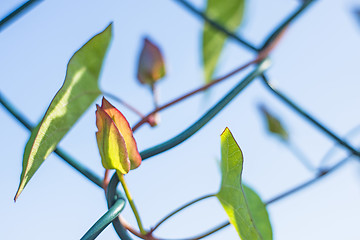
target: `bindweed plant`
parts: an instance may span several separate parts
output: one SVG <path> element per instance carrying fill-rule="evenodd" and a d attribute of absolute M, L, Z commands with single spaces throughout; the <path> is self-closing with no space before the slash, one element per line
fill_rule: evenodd
<path fill-rule="evenodd" d="M 54 152 L 86 177 L 104 190 L 109 210 L 85 233 L 81 239 L 95 239 L 111 222 L 120 239 L 131 239 L 135 237 L 148 240 L 163 239 L 156 235 L 156 231 L 162 224 L 181 211 L 205 199 L 212 198 L 217 199 L 225 211 L 228 220 L 215 228 L 188 239 L 203 239 L 230 225 L 235 229 L 240 239 L 247 240 L 273 240 L 273 232 L 267 206 L 296 192 L 303 189 L 342 166 L 350 158 L 345 158 L 333 165 L 323 165 L 316 167 L 291 140 L 287 129 L 273 111 L 264 103 L 259 103 L 259 109 L 269 133 L 277 137 L 280 142 L 285 145 L 314 177 L 307 181 L 267 201 L 262 200 L 256 191 L 243 182 L 244 158 L 241 148 L 225 122 L 220 137 L 220 165 L 221 179 L 219 191 L 199 197 L 181 206 L 148 228 L 141 220 L 141 211 L 135 206 L 135 201 L 125 180 L 132 170 L 142 167 L 142 162 L 175 147 L 189 139 L 210 121 L 247 87 L 256 79 L 260 79 L 266 88 L 282 101 L 287 107 L 292 109 L 349 152 L 351 156 L 360 157 L 360 152 L 271 85 L 266 72 L 272 65 L 270 56 L 290 26 L 314 1 L 300 1 L 299 7 L 280 24 L 265 38 L 261 47 L 256 47 L 234 34 L 242 22 L 245 6 L 245 0 L 225 1 L 208 0 L 205 12 L 199 11 L 188 2 L 183 0 L 175 1 L 204 20 L 202 40 L 202 56 L 204 68 L 204 85 L 166 103 L 160 103 L 159 98 L 158 82 L 166 76 L 167 70 L 166 62 L 161 48 L 148 37 L 144 38 L 137 65 L 137 78 L 140 84 L 148 88 L 151 94 L 154 109 L 145 116 L 124 98 L 101 90 L 99 80 L 110 44 L 114 33 L 112 23 L 82 46 L 69 60 L 64 83 L 53 98 L 40 122 L 34 127 L 0 94 L 0 102 L 18 121 L 31 131 L 31 135 L 25 147 L 19 186 L 15 195 L 16 200 L 50 154 Z M 158 145 L 139 151 L 137 143 L 142 141 L 134 135 L 143 125 L 148 124 L 154 132 L 161 125 L 160 112 L 173 106 L 199 93 L 206 93 L 206 98 L 212 97 L 210 89 L 241 72 L 248 74 L 232 88 L 195 122 L 182 132 Z M 99 177 L 58 148 L 58 144 L 88 109 L 96 106 L 94 117 L 97 130 L 95 134 L 99 153 L 98 158 L 105 170 L 104 176 Z M 242 64 L 232 71 L 220 77 L 214 77 L 225 42 L 230 38 L 255 53 L 253 60 Z M 137 226 L 130 225 L 121 214 L 126 205 L 127 201 L 137 221 Z M 125 116 L 110 99 L 120 104 L 123 108 L 136 114 L 139 118 L 138 122 L 130 123 Z M 1 25 L 13 18 L 20 12 L 26 10 L 34 1 L 29 1 L 2 21 Z M 109 175 L 114 170 L 111 180 Z M 101 98 L 101 105 L 97 102 Z M 119 182 L 123 188 L 118 187 Z"/>

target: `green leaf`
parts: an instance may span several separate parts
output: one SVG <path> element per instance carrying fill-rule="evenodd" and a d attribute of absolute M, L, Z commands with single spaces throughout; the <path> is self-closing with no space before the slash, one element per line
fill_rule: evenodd
<path fill-rule="evenodd" d="M 38 126 L 33 130 L 25 148 L 23 159 L 23 167 L 20 180 L 20 184 L 15 197 L 15 202 L 18 197 L 31 178 L 43 162 L 56 147 L 60 141 L 75 123 L 101 93 L 98 86 L 98 81 L 104 58 L 110 42 L 112 34 L 112 25 L 110 24 L 105 30 L 92 38 L 81 48 L 74 54 L 68 63 L 66 77 L 62 86 L 55 96 Z"/>
<path fill-rule="evenodd" d="M 228 215 L 230 223 L 235 227 L 241 239 L 246 240 L 254 240 L 263 239 L 259 231 L 255 225 L 255 221 L 252 216 L 241 184 L 241 176 L 243 164 L 243 156 L 240 147 L 238 146 L 229 129 L 227 127 L 221 135 L 221 166 L 222 178 L 220 190 L 216 195 Z"/>
<path fill-rule="evenodd" d="M 245 194 L 249 209 L 254 222 L 256 227 L 260 233 L 263 239 L 264 240 L 273 240 L 272 229 L 268 213 L 264 204 L 261 199 L 255 191 L 248 186 L 244 184 L 242 184 L 243 191 Z"/>
<path fill-rule="evenodd" d="M 105 169 L 114 169 L 120 172 L 118 174 L 127 174 L 130 170 L 130 161 L 129 159 L 125 141 L 123 137 L 112 118 L 108 115 L 104 108 L 97 105 L 96 116 L 96 123 L 98 130 L 96 133 L 97 142 L 99 151 L 101 156 L 102 164 Z"/>
<path fill-rule="evenodd" d="M 282 140 L 287 141 L 288 141 L 289 137 L 288 133 L 283 126 L 283 125 L 278 118 L 271 113 L 266 107 L 266 106 L 262 104 L 258 106 L 265 119 L 267 124 L 267 128 L 269 132 L 274 134 L 280 137 Z"/>
<path fill-rule="evenodd" d="M 103 97 L 101 108 L 97 104 L 96 119 L 96 124 L 99 131 L 96 133 L 99 150 L 104 168 L 109 169 L 117 169 L 122 174 L 128 173 L 130 169 L 134 169 L 140 166 L 142 160 L 137 148 L 137 144 L 133 136 L 132 130 L 127 120 L 122 113 L 104 98 Z"/>
<path fill-rule="evenodd" d="M 213 20 L 217 22 L 226 28 L 231 31 L 235 31 L 241 23 L 243 16 L 245 4 L 245 0 L 225 0 L 221 1 L 217 0 L 208 0 L 207 2 L 206 15 Z M 205 78 L 206 83 L 211 82 L 217 63 L 227 36 L 214 28 L 209 24 L 205 23 L 204 27 L 203 36 L 203 59 Z"/>

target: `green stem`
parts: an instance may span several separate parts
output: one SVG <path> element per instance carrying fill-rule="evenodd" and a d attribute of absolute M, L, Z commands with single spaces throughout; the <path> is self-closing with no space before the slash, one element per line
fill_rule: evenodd
<path fill-rule="evenodd" d="M 161 220 L 151 229 L 151 233 L 155 231 L 160 225 L 173 216 L 186 208 L 200 201 L 204 200 L 208 198 L 213 197 L 216 195 L 214 194 L 210 194 L 203 196 L 192 201 L 178 208 L 166 216 Z"/>
<path fill-rule="evenodd" d="M 119 181 L 120 181 L 123 188 L 126 196 L 133 212 L 135 216 L 139 229 L 141 233 L 141 234 L 146 235 L 147 232 L 144 230 L 140 217 L 139 213 L 136 208 L 135 204 L 127 186 L 126 182 L 125 181 L 124 175 L 123 175 L 119 173 L 116 175 L 118 175 Z"/>
<path fill-rule="evenodd" d="M 108 185 L 108 188 L 106 192 L 106 199 L 109 210 L 117 200 L 118 198 L 117 188 L 119 181 L 118 174 L 114 173 Z M 112 223 L 115 230 L 120 239 L 125 240 L 132 240 L 132 239 L 129 235 L 127 230 L 121 223 L 119 218 L 116 218 Z"/>
<path fill-rule="evenodd" d="M 173 239 L 167 239 L 157 238 L 157 240 L 199 240 L 209 236 L 214 233 L 230 225 L 230 222 L 227 221 L 215 227 L 204 233 L 200 234 L 197 236 L 189 238 Z"/>
<path fill-rule="evenodd" d="M 187 239 L 181 239 L 184 240 L 199 240 L 209 236 L 210 235 L 230 225 L 230 222 L 224 222 L 226 223 L 221 224 L 207 232 L 199 235 L 195 237 Z"/>

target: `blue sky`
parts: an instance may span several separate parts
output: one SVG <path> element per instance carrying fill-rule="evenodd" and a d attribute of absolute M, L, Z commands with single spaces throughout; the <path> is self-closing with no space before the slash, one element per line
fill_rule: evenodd
<path fill-rule="evenodd" d="M 135 73 L 143 37 L 147 36 L 161 47 L 168 69 L 167 76 L 159 83 L 160 101 L 164 103 L 201 85 L 203 81 L 201 58 L 201 33 L 203 22 L 189 13 L 174 1 L 63 1 L 44 1 L 2 31 L 0 36 L 0 70 L 2 74 L 0 92 L 34 123 L 39 121 L 51 100 L 63 82 L 67 63 L 73 53 L 95 34 L 103 30 L 110 22 L 114 23 L 113 39 L 100 80 L 101 88 L 124 99 L 146 114 L 152 109 L 151 92 L 136 82 Z M 285 146 L 267 133 L 256 105 L 262 101 L 281 118 L 289 131 L 291 141 L 302 150 L 316 166 L 334 142 L 296 114 L 267 91 L 258 79 L 253 83 L 208 124 L 189 140 L 175 148 L 143 162 L 142 166 L 129 174 L 127 180 L 146 228 L 150 228 L 167 213 L 181 205 L 200 196 L 218 191 L 220 180 L 218 161 L 220 157 L 220 133 L 228 126 L 244 153 L 244 181 L 254 188 L 265 201 L 313 176 L 307 171 Z M 360 3 L 354 0 L 337 1 L 330 0 L 315 2 L 290 28 L 271 57 L 273 64 L 268 73 L 272 83 L 293 100 L 339 135 L 344 136 L 360 123 L 360 115 L 356 105 L 360 101 L 358 64 L 360 31 L 351 9 Z M 72 169 L 55 155 L 50 155 L 14 205 L 13 198 L 19 183 L 23 150 L 30 134 L 0 107 L 0 150 L 2 154 L 0 171 L 1 193 L 0 201 L 1 235 L 3 239 L 79 239 L 107 209 L 103 192 Z M 275 240 L 320 239 L 359 239 L 358 224 L 360 193 L 360 167 L 355 158 L 335 173 L 305 190 L 268 207 Z M 197 96 L 161 113 L 161 124 L 155 129 L 144 125 L 135 135 L 140 151 L 172 137 L 193 123 L 234 85 L 246 75 L 246 71 L 237 75 L 210 92 L 209 97 Z M 226 220 L 225 213 L 216 199 L 210 199 L 193 206 L 159 228 L 155 235 L 164 238 L 182 238 L 196 235 Z M 246 18 L 238 33 L 258 46 L 279 22 L 297 7 L 300 1 L 290 0 L 266 1 L 247 1 Z M 100 176 L 103 172 L 95 138 L 95 102 L 59 145 Z M 251 60 L 255 56 L 230 39 L 224 49 L 216 75 L 220 76 Z M 0 16 L 4 16 L 24 1 L 3 0 L 0 4 Z M 237 239 L 235 230 L 230 226 L 207 239 Z M 333 164 L 345 156 L 346 152 L 339 147 L 330 157 L 326 164 Z M 97 239 L 117 239 L 113 229 L 109 226 Z M 114 102 L 133 125 L 138 121 L 138 117 Z M 127 206 L 123 216 L 135 226 L 135 221 Z M 355 145 L 359 144 L 359 135 L 355 135 L 348 140 Z M 200 9 L 204 9 L 204 1 L 190 1 Z"/>

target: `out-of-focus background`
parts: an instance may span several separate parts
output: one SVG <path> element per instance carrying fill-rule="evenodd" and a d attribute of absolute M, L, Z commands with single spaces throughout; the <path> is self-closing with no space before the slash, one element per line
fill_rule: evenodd
<path fill-rule="evenodd" d="M 66 65 L 72 54 L 94 35 L 113 22 L 113 39 L 100 80 L 101 88 L 129 102 L 145 114 L 153 109 L 150 90 L 142 86 L 136 80 L 137 61 L 144 36 L 148 37 L 160 47 L 166 60 L 167 75 L 159 84 L 160 102 L 164 103 L 203 84 L 204 80 L 201 59 L 201 40 L 203 21 L 191 14 L 175 1 L 84 1 L 43 1 L 0 32 L 0 92 L 35 124 L 39 121 L 54 95 L 61 86 L 65 76 Z M 267 133 L 263 119 L 257 107 L 258 103 L 265 103 L 282 121 L 289 132 L 290 140 L 317 166 L 326 152 L 335 145 L 333 141 L 291 110 L 266 90 L 260 81 L 256 80 L 209 123 L 194 136 L 177 147 L 143 162 L 141 167 L 129 173 L 126 178 L 146 228 L 153 226 L 165 215 L 182 204 L 206 194 L 218 191 L 220 180 L 218 162 L 220 158 L 220 133 L 228 126 L 244 153 L 243 180 L 255 189 L 265 201 L 313 176 L 277 138 Z M 360 123 L 359 65 L 360 47 L 360 29 L 354 11 L 360 2 L 353 0 L 315 2 L 288 30 L 271 57 L 273 64 L 268 73 L 272 83 L 297 103 L 340 136 L 344 136 Z M 103 191 L 75 171 L 55 155 L 48 157 L 15 204 L 13 198 L 19 183 L 23 150 L 30 133 L 12 118 L 4 108 L 0 107 L 0 150 L 1 154 L 0 177 L 0 239 L 79 239 L 107 209 Z M 337 239 L 359 240 L 358 224 L 360 213 L 360 164 L 354 159 L 334 173 L 303 191 L 270 205 L 268 209 L 276 240 Z M 155 129 L 145 125 L 135 133 L 139 149 L 143 150 L 172 137 L 189 126 L 249 72 L 250 69 L 228 80 L 205 95 L 199 95 L 160 113 L 161 123 Z M 245 19 L 238 33 L 257 46 L 261 45 L 264 38 L 287 16 L 298 7 L 301 1 L 289 0 L 267 1 L 247 1 Z M 165 239 L 195 236 L 226 220 L 226 214 L 216 199 L 210 199 L 191 207 L 167 222 L 154 234 Z M 62 148 L 99 175 L 104 173 L 95 139 L 95 103 L 59 144 Z M 228 40 L 215 76 L 220 76 L 253 59 L 254 55 L 236 42 Z M 0 19 L 26 1 L 2 0 L 0 4 Z M 230 226 L 206 239 L 238 239 L 235 229 Z M 330 166 L 345 157 L 348 153 L 339 146 L 324 163 Z M 112 101 L 124 114 L 132 125 L 140 118 L 117 103 Z M 114 229 L 110 225 L 97 239 L 117 239 Z M 128 205 L 123 215 L 131 224 L 136 224 Z M 353 133 L 347 140 L 358 147 L 360 134 Z M 205 1 L 191 0 L 198 9 L 205 9 Z"/>

